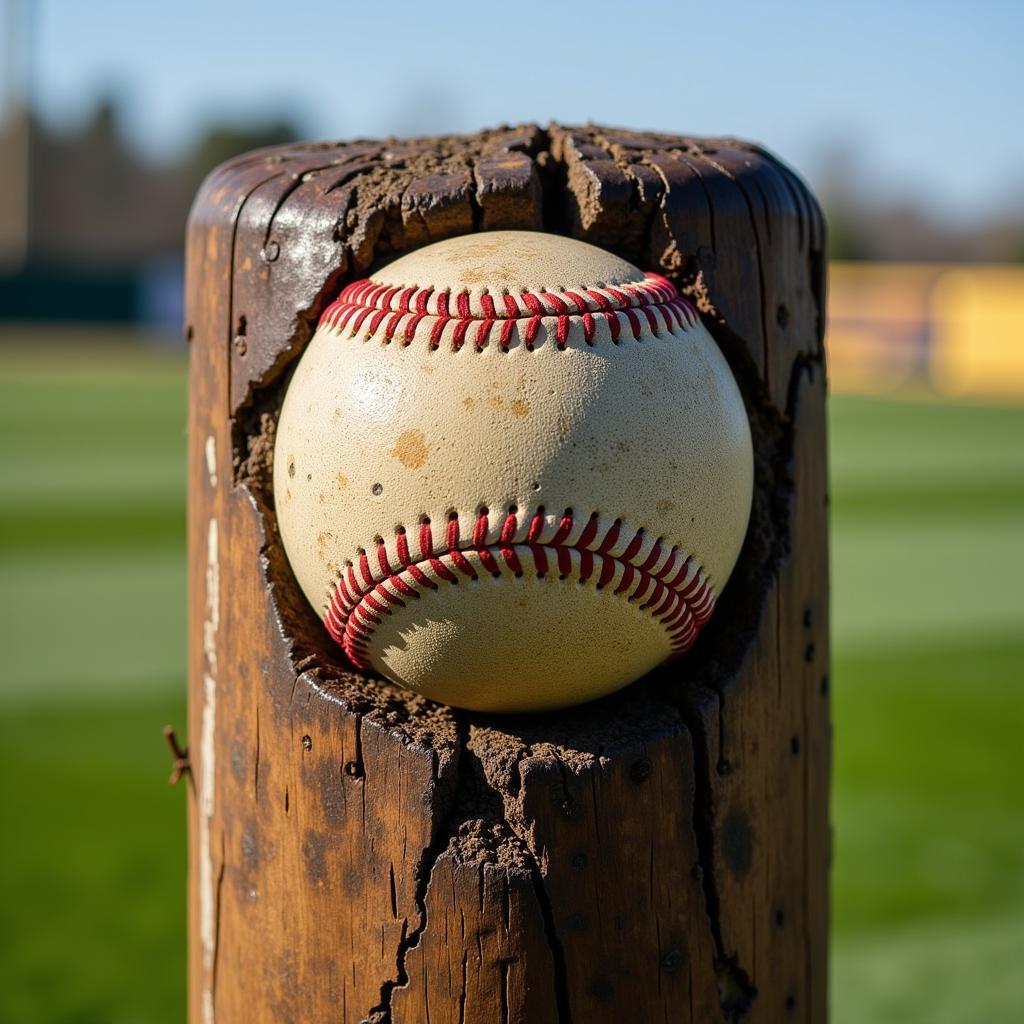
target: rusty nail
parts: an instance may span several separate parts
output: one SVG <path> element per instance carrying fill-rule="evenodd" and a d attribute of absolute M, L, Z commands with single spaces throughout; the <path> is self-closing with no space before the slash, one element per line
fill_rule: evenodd
<path fill-rule="evenodd" d="M 166 725 L 163 731 L 165 739 L 170 749 L 173 759 L 172 770 L 168 781 L 171 786 L 177 784 L 181 777 L 187 774 L 191 777 L 191 768 L 188 747 L 182 747 L 179 743 L 173 726 Z"/>
<path fill-rule="evenodd" d="M 668 951 L 662 958 L 660 964 L 662 970 L 671 975 L 677 973 L 683 963 L 683 954 L 679 949 L 673 948 Z"/>

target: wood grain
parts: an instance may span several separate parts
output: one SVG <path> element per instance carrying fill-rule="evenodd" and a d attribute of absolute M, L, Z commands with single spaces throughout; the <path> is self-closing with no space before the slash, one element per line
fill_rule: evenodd
<path fill-rule="evenodd" d="M 823 348 L 824 225 L 816 202 L 792 170 L 748 143 L 579 127 L 525 125 L 460 137 L 289 146 L 250 153 L 213 171 L 197 197 L 188 228 L 187 315 L 192 348 L 189 434 L 190 723 L 194 795 L 190 808 L 190 1020 L 195 1024 L 277 1021 L 386 1022 L 821 1021 L 826 1018 L 829 834 L 828 588 Z M 594 705 L 545 716 L 502 718 L 452 711 L 351 671 L 299 594 L 279 544 L 269 483 L 274 426 L 289 371 L 339 286 L 401 252 L 441 237 L 494 228 L 542 229 L 579 236 L 670 277 L 696 302 L 741 383 L 755 439 L 756 487 L 752 524 L 738 565 L 711 624 L 687 658 Z"/>

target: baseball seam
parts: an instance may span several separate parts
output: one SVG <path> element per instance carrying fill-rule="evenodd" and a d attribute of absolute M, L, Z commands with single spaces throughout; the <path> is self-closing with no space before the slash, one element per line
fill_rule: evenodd
<path fill-rule="evenodd" d="M 432 523 L 426 518 L 419 524 L 417 555 L 410 550 L 408 531 L 397 527 L 395 553 L 391 556 L 382 537 L 375 538 L 375 562 L 364 548 L 359 551 L 355 562 L 349 562 L 329 591 L 324 618 L 326 628 L 358 668 L 369 669 L 368 644 L 384 616 L 444 584 L 457 585 L 461 577 L 477 581 L 482 575 L 522 577 L 524 561 L 531 562 L 539 578 L 556 573 L 559 578 L 610 590 L 659 620 L 668 633 L 673 658 L 688 650 L 714 609 L 715 596 L 704 571 L 693 559 L 658 538 L 650 547 L 643 528 L 630 532 L 618 518 L 603 530 L 597 513 L 591 515 L 577 538 L 578 521 L 570 508 L 559 518 L 548 517 L 538 508 L 521 539 L 518 511 L 513 506 L 502 519 L 497 541 L 487 543 L 492 521 L 488 509 L 480 509 L 470 539 L 462 539 L 458 513 L 452 512 L 445 529 L 445 543 L 440 551 L 435 551 Z"/>
<path fill-rule="evenodd" d="M 694 327 L 700 321 L 696 310 L 663 275 L 646 273 L 643 281 L 542 291 L 502 291 L 496 298 L 486 289 L 475 297 L 467 288 L 458 292 L 430 287 L 385 285 L 366 279 L 348 284 L 323 313 L 318 325 L 355 337 L 365 327 L 364 341 L 375 336 L 383 326 L 383 340 L 387 345 L 397 337 L 404 348 L 411 343 L 421 322 L 430 319 L 430 349 L 436 351 L 450 325 L 452 349 L 458 351 L 469 341 L 478 352 L 488 346 L 493 331 L 497 331 L 499 349 L 507 352 L 519 330 L 526 348 L 532 351 L 545 319 L 554 319 L 556 347 L 564 350 L 575 326 L 586 344 L 593 346 L 600 322 L 606 324 L 611 341 L 617 345 L 625 333 L 640 341 L 645 323 L 653 337 Z"/>

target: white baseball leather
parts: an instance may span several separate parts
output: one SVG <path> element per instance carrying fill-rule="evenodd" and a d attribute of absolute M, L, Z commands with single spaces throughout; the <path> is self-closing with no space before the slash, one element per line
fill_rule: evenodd
<path fill-rule="evenodd" d="M 538 710 L 587 701 L 624 685 L 690 645 L 732 570 L 746 530 L 752 495 L 752 449 L 743 402 L 725 361 L 707 330 L 668 284 L 591 245 L 557 236 L 524 232 L 492 232 L 447 240 L 406 255 L 345 292 L 327 312 L 296 369 L 281 412 L 275 449 L 274 488 L 280 534 L 299 585 L 353 660 L 433 699 L 484 711 Z"/>

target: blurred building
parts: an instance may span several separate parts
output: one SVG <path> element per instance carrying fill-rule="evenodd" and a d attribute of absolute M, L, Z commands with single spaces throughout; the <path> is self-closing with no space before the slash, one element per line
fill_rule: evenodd
<path fill-rule="evenodd" d="M 1024 265 L 856 263 L 834 261 L 830 266 L 829 307 L 827 342 L 831 385 L 835 391 L 873 394 L 928 388 L 946 396 L 1024 399 Z"/>
<path fill-rule="evenodd" d="M 0 275 L 11 273 L 24 266 L 28 257 L 29 177 L 30 125 L 25 110 L 16 110 L 11 113 L 0 127 Z"/>
<path fill-rule="evenodd" d="M 0 315 L 5 319 L 67 321 L 137 321 L 145 318 L 143 282 L 152 278 L 156 268 L 171 268 L 169 257 L 180 263 L 184 219 L 190 196 L 181 174 L 162 168 L 144 166 L 121 142 L 112 105 L 103 104 L 84 127 L 67 135 L 53 135 L 25 109 L 15 110 L 0 130 L 0 167 L 4 167 L 0 188 L 5 200 L 0 210 Z M 181 279 L 180 267 L 169 270 L 169 288 Z M 180 308 L 170 312 L 173 320 L 180 325 Z"/>
<path fill-rule="evenodd" d="M 101 100 L 86 123 L 70 131 L 54 132 L 24 105 L 7 103 L 7 115 L 0 125 L 0 320 L 133 322 L 177 333 L 182 324 L 183 252 L 185 224 L 192 198 L 204 175 L 215 165 L 242 151 L 297 138 L 295 126 L 278 119 L 254 125 L 209 125 L 190 150 L 171 163 L 158 164 L 146 160 L 125 139 L 114 102 Z"/>
<path fill-rule="evenodd" d="M 1 9 L 4 46 L 0 92 L 2 111 L 0 115 L 0 274 L 4 274 L 23 265 L 27 257 L 29 202 L 29 159 L 31 143 L 31 127 L 28 112 L 29 11 L 13 0 L 9 0 Z"/>

